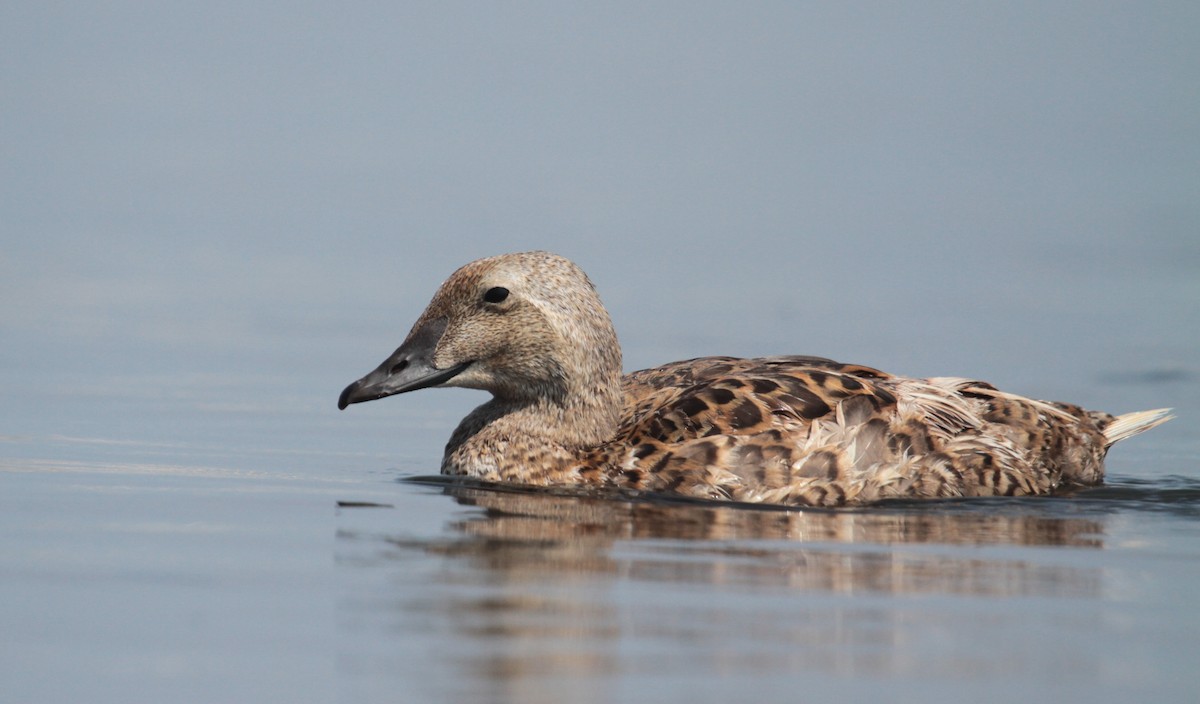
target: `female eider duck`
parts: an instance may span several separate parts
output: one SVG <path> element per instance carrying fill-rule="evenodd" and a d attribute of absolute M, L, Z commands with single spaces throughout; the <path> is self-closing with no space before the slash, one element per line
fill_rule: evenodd
<path fill-rule="evenodd" d="M 759 358 L 704 357 L 622 375 L 622 355 L 610 318 L 587 275 L 570 260 L 543 251 L 483 258 L 461 267 L 441 286 L 400 347 L 377 368 L 342 391 L 339 407 L 428 387 L 465 387 L 490 391 L 493 398 L 463 418 L 446 446 L 441 473 L 525 485 L 617 488 L 719 500 L 817 506 L 861 505 L 886 499 L 1047 494 L 1103 481 L 1103 459 L 1110 445 L 1170 420 L 1169 408 L 1115 416 L 1008 394 L 980 381 L 948 377 L 917 379 L 894 376 L 868 367 L 801 355 Z"/>

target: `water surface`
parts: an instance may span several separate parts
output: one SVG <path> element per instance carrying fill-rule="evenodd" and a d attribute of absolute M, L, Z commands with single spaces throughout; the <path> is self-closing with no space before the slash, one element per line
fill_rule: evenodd
<path fill-rule="evenodd" d="M 1194 664 L 1199 624 L 1192 587 L 1200 572 L 1200 480 L 1168 474 L 1148 481 L 1118 474 L 1107 486 L 1060 498 L 896 503 L 854 510 L 780 510 L 664 499 L 575 496 L 452 481 L 400 472 L 310 474 L 179 466 L 7 460 L 3 464 L 5 655 L 13 701 L 236 701 L 257 697 L 301 701 L 682 701 L 754 694 L 773 700 L 794 696 L 917 701 L 955 696 L 984 701 L 1069 699 L 1187 701 L 1200 685 Z M 60 677 L 62 662 L 71 662 L 72 677 Z"/>

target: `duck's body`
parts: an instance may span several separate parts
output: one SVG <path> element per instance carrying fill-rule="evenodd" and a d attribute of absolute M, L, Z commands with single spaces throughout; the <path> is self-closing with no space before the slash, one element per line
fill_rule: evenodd
<path fill-rule="evenodd" d="M 343 392 L 338 407 L 430 386 L 459 386 L 489 390 L 494 398 L 468 415 L 448 441 L 441 472 L 530 485 L 607 486 L 736 501 L 829 506 L 863 504 L 884 499 L 1044 494 L 1103 481 L 1103 457 L 1110 445 L 1168 420 L 1166 409 L 1114 416 L 1066 404 L 1041 402 L 1001 392 L 987 383 L 955 378 L 911 379 L 816 357 L 699 358 L 621 376 L 621 352 L 609 318 L 587 276 L 570 261 L 543 251 L 480 259 L 459 269 L 443 284 L 396 354 Z"/>

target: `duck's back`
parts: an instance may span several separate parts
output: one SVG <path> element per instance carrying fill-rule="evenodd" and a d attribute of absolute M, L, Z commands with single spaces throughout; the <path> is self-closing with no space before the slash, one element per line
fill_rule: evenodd
<path fill-rule="evenodd" d="M 809 505 L 846 505 L 896 498 L 1047 494 L 1072 486 L 1097 484 L 1103 477 L 1103 456 L 1112 442 L 1149 427 L 1157 419 L 1145 418 L 1137 428 L 1118 428 L 1120 435 L 1106 434 L 1115 417 L 1064 404 L 1042 402 L 1004 393 L 986 383 L 956 378 L 910 379 L 822 358 L 793 356 L 750 359 L 713 357 L 690 360 L 632 373 L 624 377 L 625 408 L 615 440 L 595 450 L 590 458 L 610 483 L 630 488 L 740 501 Z"/>

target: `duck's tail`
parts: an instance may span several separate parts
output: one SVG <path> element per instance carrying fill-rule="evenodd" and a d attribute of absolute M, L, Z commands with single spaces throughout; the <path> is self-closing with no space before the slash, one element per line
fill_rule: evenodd
<path fill-rule="evenodd" d="M 1104 428 L 1105 444 L 1106 449 L 1116 443 L 1153 428 L 1174 418 L 1171 408 L 1164 408 L 1124 414 L 1116 417 Z"/>

